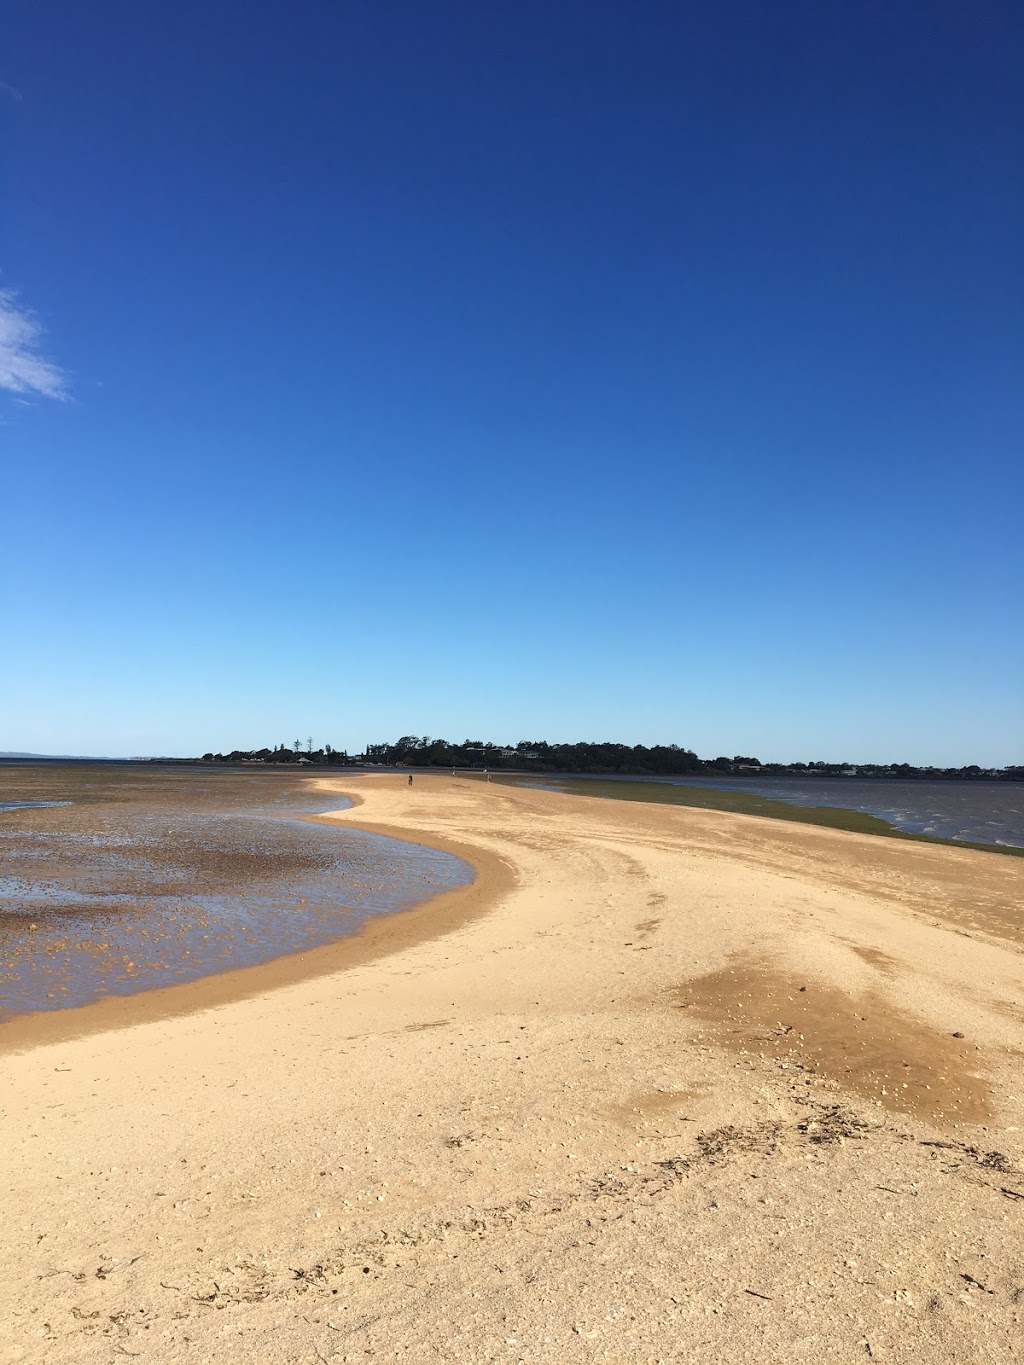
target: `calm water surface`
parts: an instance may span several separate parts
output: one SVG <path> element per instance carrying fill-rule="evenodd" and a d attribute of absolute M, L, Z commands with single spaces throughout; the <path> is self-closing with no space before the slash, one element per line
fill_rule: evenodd
<path fill-rule="evenodd" d="M 435 894 L 473 880 L 470 865 L 446 853 L 349 828 L 320 825 L 303 817 L 350 804 L 337 795 L 317 794 L 288 776 L 189 781 L 176 774 L 164 781 L 104 773 L 91 782 L 79 772 L 64 778 L 51 770 L 40 779 L 58 790 L 52 794 L 11 792 L 11 771 L 0 775 L 0 983 L 0 1013 L 59 1009 L 184 981 L 315 947 L 351 934 L 370 917 L 410 908 Z"/>
<path fill-rule="evenodd" d="M 751 775 L 733 778 L 690 777 L 638 779 L 667 782 L 671 785 L 742 791 L 803 806 L 824 806 L 851 809 L 887 820 L 898 829 L 942 838 L 1024 847 L 1024 783 L 990 781 L 905 781 L 896 779 L 772 777 Z"/>

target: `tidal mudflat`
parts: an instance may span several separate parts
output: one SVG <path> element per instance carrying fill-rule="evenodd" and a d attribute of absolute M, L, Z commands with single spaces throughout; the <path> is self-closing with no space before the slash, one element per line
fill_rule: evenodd
<path fill-rule="evenodd" d="M 554 774 L 543 777 L 506 777 L 498 780 L 585 796 L 690 806 L 895 838 L 957 846 L 1024 857 L 1024 784 L 1008 781 L 906 781 L 883 779 L 802 779 L 790 777 L 708 778 L 689 776 L 674 778 L 572 774 Z"/>
<path fill-rule="evenodd" d="M 317 823 L 314 816 L 346 802 L 314 792 L 308 779 L 286 772 L 210 772 L 199 768 L 51 765 L 0 767 L 0 1010 L 5 1014 L 59 1009 L 182 982 L 312 948 L 353 933 L 370 917 L 403 910 L 472 878 L 472 869 L 450 854 L 370 833 Z"/>
<path fill-rule="evenodd" d="M 490 1360 L 558 1365 L 807 1361 L 1019 1365 L 1024 1274 L 1024 1001 L 1022 990 L 1024 863 L 1018 858 L 681 805 L 604 800 L 439 775 L 341 774 L 308 778 L 339 831 L 353 826 L 440 848 L 473 862 L 475 882 L 404 914 L 373 917 L 356 938 L 249 970 L 264 981 L 319 956 L 336 965 L 209 1004 L 222 974 L 180 989 L 199 1009 L 144 1017 L 157 993 L 9 1023 L 0 1127 L 5 1183 L 0 1249 L 0 1361 L 100 1365 L 119 1359 L 273 1365 L 396 1358 L 432 1365 Z M 73 1015 L 103 1015 L 103 1028 L 60 1034 Z"/>

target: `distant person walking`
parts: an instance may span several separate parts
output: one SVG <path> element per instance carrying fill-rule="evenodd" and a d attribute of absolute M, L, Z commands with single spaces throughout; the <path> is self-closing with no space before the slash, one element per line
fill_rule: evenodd
<path fill-rule="evenodd" d="M 408 785 L 412 786 L 413 782 L 413 775 L 409 773 L 408 778 Z"/>

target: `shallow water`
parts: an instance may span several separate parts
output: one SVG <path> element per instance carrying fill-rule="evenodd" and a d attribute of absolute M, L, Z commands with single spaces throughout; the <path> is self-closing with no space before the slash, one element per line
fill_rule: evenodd
<path fill-rule="evenodd" d="M 44 808 L 72 804 L 67 801 L 9 801 L 7 802 L 0 802 L 0 811 L 37 808 Z"/>
<path fill-rule="evenodd" d="M 290 775 L 268 774 L 255 778 L 222 773 L 197 782 L 194 771 L 158 772 L 51 769 L 41 773 L 0 771 L 4 800 L 0 818 L 0 1013 L 58 1009 L 185 981 L 315 947 L 351 934 L 370 917 L 410 908 L 437 893 L 472 881 L 472 868 L 449 854 L 350 828 L 322 825 L 301 817 L 348 805 L 341 796 L 319 793 Z M 43 798 L 39 785 L 61 793 Z"/>
<path fill-rule="evenodd" d="M 712 778 L 695 776 L 645 778 L 627 777 L 599 780 L 656 781 L 673 785 L 739 791 L 803 806 L 824 806 L 848 809 L 880 817 L 899 829 L 946 839 L 1024 847 L 1024 783 L 991 781 L 939 781 L 857 778 L 830 778 L 744 775 L 737 777 Z M 574 780 L 583 780 L 585 775 L 571 775 Z"/>

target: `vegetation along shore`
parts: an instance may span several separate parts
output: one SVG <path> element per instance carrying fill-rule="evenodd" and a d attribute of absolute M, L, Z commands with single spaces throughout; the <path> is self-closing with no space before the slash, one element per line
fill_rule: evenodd
<path fill-rule="evenodd" d="M 974 764 L 958 767 L 915 766 L 905 762 L 857 763 L 828 761 L 779 763 L 742 755 L 701 759 L 691 750 L 674 743 L 649 746 L 604 742 L 554 743 L 526 739 L 511 745 L 468 739 L 456 744 L 443 739 L 406 735 L 393 742 L 367 744 L 364 751 L 353 755 L 328 744 L 314 748 L 312 738 L 268 747 L 203 754 L 201 762 L 248 762 L 351 766 L 466 768 L 513 771 L 655 775 L 738 775 L 752 772 L 767 776 L 786 775 L 872 778 L 1024 781 L 1024 764 L 994 768 Z"/>

